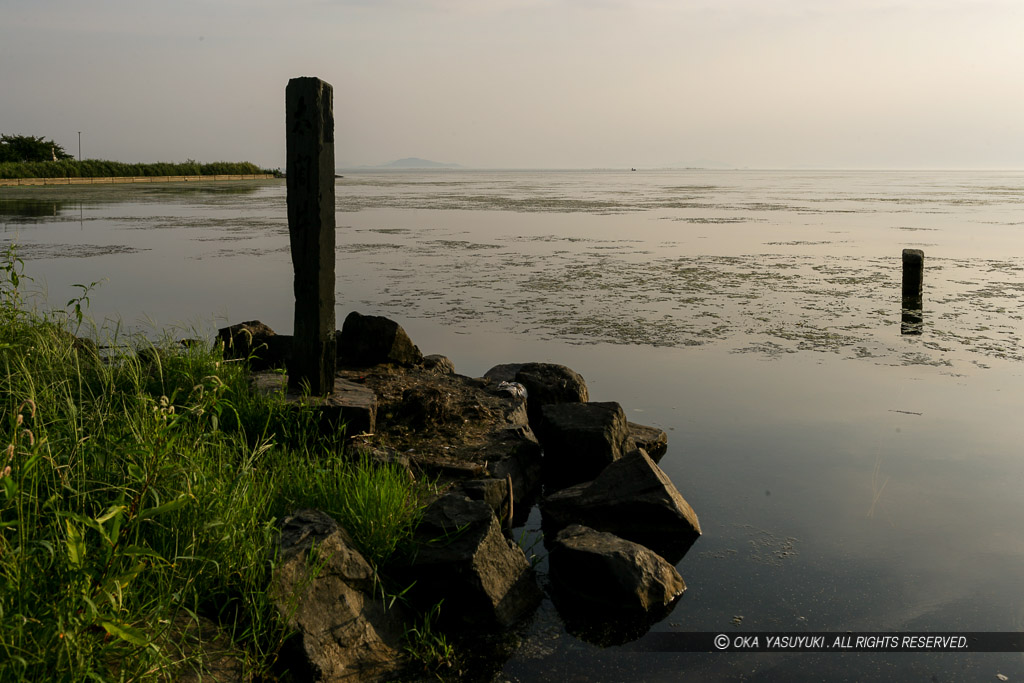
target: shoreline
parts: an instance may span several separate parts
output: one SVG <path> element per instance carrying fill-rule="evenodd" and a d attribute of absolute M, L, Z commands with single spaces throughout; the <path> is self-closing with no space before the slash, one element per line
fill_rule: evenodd
<path fill-rule="evenodd" d="M 224 174 L 220 175 L 151 176 L 80 177 L 0 179 L 0 187 L 67 185 L 122 184 L 182 182 L 259 180 L 276 179 L 274 174 Z"/>

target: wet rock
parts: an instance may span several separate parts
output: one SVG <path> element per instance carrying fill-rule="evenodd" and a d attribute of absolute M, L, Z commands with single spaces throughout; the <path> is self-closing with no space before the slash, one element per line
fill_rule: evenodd
<path fill-rule="evenodd" d="M 348 366 L 365 367 L 386 363 L 408 366 L 416 365 L 423 360 L 422 354 L 398 323 L 382 316 L 365 316 L 353 311 L 345 319 L 342 329 L 338 335 L 338 361 Z"/>
<path fill-rule="evenodd" d="M 271 587 L 271 599 L 290 627 L 296 631 L 282 650 L 283 667 L 297 680 L 323 681 L 352 680 L 366 681 L 393 680 L 401 669 L 402 622 L 395 608 L 385 609 L 383 603 L 373 598 L 374 570 L 353 547 L 347 534 L 330 516 L 315 510 L 303 510 L 284 518 L 279 543 L 280 563 L 274 571 Z"/>
<path fill-rule="evenodd" d="M 253 320 L 218 329 L 218 341 L 223 344 L 223 355 L 226 360 L 239 359 L 247 360 L 252 370 L 261 370 L 284 367 L 291 344 L 291 335 L 277 335 L 271 328 L 259 321 Z"/>
<path fill-rule="evenodd" d="M 628 426 L 631 437 L 637 447 L 645 451 L 652 460 L 657 464 L 667 451 L 667 444 L 668 438 L 666 432 L 658 428 L 638 424 L 632 422 L 628 422 Z"/>
<path fill-rule="evenodd" d="M 423 357 L 423 368 L 439 374 L 455 374 L 455 368 L 453 362 L 445 356 L 438 354 L 432 354 Z"/>
<path fill-rule="evenodd" d="M 527 410 L 531 425 L 536 432 L 543 417 L 543 407 L 547 405 L 566 403 L 584 403 L 590 400 L 585 381 L 580 375 L 566 366 L 548 363 L 524 363 L 516 372 L 515 381 L 523 385 L 527 392 Z"/>
<path fill-rule="evenodd" d="M 543 424 L 537 434 L 544 451 L 543 462 L 543 475 L 545 487 L 549 490 L 555 490 L 594 479 L 610 464 L 620 458 L 633 447 L 627 422 L 621 406 L 614 402 L 548 404 L 543 407 Z"/>
<path fill-rule="evenodd" d="M 636 543 L 580 525 L 571 525 L 558 533 L 549 551 L 550 580 L 562 604 L 594 611 L 610 610 L 632 617 L 663 609 L 674 602 L 685 590 L 685 583 L 673 566 L 648 548 Z"/>
<path fill-rule="evenodd" d="M 491 508 L 486 502 L 451 493 L 441 497 L 429 506 L 416 533 L 417 553 L 407 571 L 410 578 L 415 577 L 416 583 L 410 592 L 411 599 L 425 610 L 442 600 L 441 617 L 443 623 L 453 628 L 482 628 L 507 627 L 531 613 L 539 603 L 542 597 L 529 562 L 521 548 L 504 537 Z"/>
<path fill-rule="evenodd" d="M 701 533 L 698 517 L 667 476 L 643 451 L 638 449 L 608 466 L 594 481 L 570 487 L 547 496 L 541 503 L 545 532 L 550 535 L 569 525 L 582 524 L 645 545 L 674 563 L 681 558 Z"/>

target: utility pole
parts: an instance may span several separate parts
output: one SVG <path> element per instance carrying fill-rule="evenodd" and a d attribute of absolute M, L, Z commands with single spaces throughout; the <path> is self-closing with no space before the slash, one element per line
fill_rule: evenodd
<path fill-rule="evenodd" d="M 79 159 L 80 164 L 82 160 L 81 151 L 81 131 L 78 131 L 78 143 L 79 153 L 78 155 Z"/>

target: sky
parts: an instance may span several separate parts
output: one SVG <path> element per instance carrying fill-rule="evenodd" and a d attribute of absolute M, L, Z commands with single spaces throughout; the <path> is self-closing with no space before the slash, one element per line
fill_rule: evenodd
<path fill-rule="evenodd" d="M 80 130 L 82 157 L 134 162 L 247 160 L 269 168 L 285 167 L 284 91 L 292 77 L 316 75 L 334 86 L 337 166 L 375 165 L 410 156 L 483 168 L 605 168 L 715 165 L 757 168 L 961 168 L 1024 169 L 1024 3 L 1020 0 L 179 0 L 0 0 L 0 133 L 51 137 L 77 157 Z"/>

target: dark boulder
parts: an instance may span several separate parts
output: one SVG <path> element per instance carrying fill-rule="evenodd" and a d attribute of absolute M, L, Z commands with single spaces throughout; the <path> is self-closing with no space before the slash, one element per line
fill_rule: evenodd
<path fill-rule="evenodd" d="M 543 425 L 537 435 L 543 448 L 544 483 L 547 490 L 556 490 L 594 479 L 610 464 L 620 458 L 633 447 L 626 418 L 621 406 L 614 402 L 548 404 L 543 407 Z"/>
<path fill-rule="evenodd" d="M 639 544 L 580 525 L 572 525 L 559 532 L 549 550 L 549 577 L 561 603 L 595 611 L 609 610 L 628 617 L 634 617 L 663 609 L 672 604 L 686 589 L 685 583 L 673 566 L 651 550 Z"/>
<path fill-rule="evenodd" d="M 500 364 L 493 367 L 486 372 L 483 377 L 491 382 L 495 386 L 504 381 L 510 382 L 515 381 L 516 373 L 527 363 L 511 363 L 507 364 Z"/>
<path fill-rule="evenodd" d="M 645 545 L 670 561 L 677 562 L 701 534 L 698 517 L 668 477 L 643 451 L 638 449 L 608 466 L 594 481 L 573 486 L 549 495 L 541 503 L 545 532 L 550 535 L 571 524 L 582 524 Z"/>
<path fill-rule="evenodd" d="M 252 370 L 261 370 L 284 367 L 290 350 L 292 337 L 288 335 L 277 335 L 271 328 L 259 321 L 253 320 L 218 329 L 218 340 L 223 346 L 223 357 L 227 360 L 241 359 L 247 360 Z"/>
<path fill-rule="evenodd" d="M 282 650 L 282 665 L 295 680 L 325 681 L 348 680 L 370 681 L 394 679 L 401 671 L 403 624 L 395 607 L 386 609 L 383 603 L 373 597 L 375 579 L 373 569 L 353 547 L 347 533 L 329 516 L 316 510 L 303 510 L 284 518 L 279 543 L 279 565 L 275 568 L 271 586 L 271 599 L 294 633 Z"/>
<path fill-rule="evenodd" d="M 566 366 L 548 363 L 525 363 L 520 366 L 515 375 L 515 381 L 523 385 L 527 393 L 527 410 L 531 426 L 537 431 L 543 416 L 543 407 L 547 405 L 566 403 L 584 403 L 589 401 L 589 395 L 585 381 L 580 375 Z"/>
<path fill-rule="evenodd" d="M 490 506 L 485 502 L 453 493 L 441 497 L 429 506 L 416 533 L 417 551 L 410 565 L 402 572 L 416 581 L 410 592 L 411 599 L 425 610 L 443 600 L 440 618 L 450 628 L 505 628 L 534 611 L 542 596 L 529 562 L 520 547 L 505 538 Z"/>
<path fill-rule="evenodd" d="M 668 438 L 666 432 L 658 428 L 629 422 L 628 425 L 631 437 L 637 447 L 644 450 L 652 460 L 657 464 L 667 451 Z"/>
<path fill-rule="evenodd" d="M 345 319 L 342 329 L 338 335 L 338 359 L 341 364 L 358 367 L 367 367 L 384 363 L 391 363 L 403 366 L 413 366 L 422 362 L 423 356 L 404 330 L 398 323 L 382 316 L 365 316 L 353 311 Z"/>

